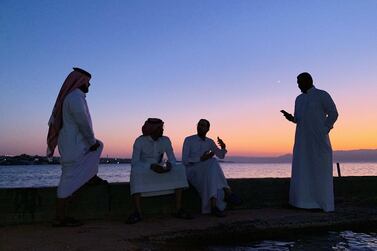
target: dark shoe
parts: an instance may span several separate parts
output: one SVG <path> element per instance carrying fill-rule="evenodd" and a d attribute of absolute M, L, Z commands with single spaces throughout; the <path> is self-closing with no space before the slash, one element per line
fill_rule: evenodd
<path fill-rule="evenodd" d="M 233 205 L 237 206 L 242 204 L 243 202 L 241 198 L 234 193 L 231 193 L 230 195 L 225 198 L 225 201 L 230 204 Z"/>
<path fill-rule="evenodd" d="M 82 225 L 84 224 L 80 221 L 73 218 L 68 217 L 62 220 L 55 220 L 52 224 L 53 227 L 77 227 Z"/>
<path fill-rule="evenodd" d="M 127 218 L 126 223 L 129 224 L 134 224 L 138 222 L 142 221 L 142 217 L 141 216 L 138 212 L 135 212 L 133 213 Z"/>
<path fill-rule="evenodd" d="M 214 216 L 219 217 L 226 217 L 226 215 L 224 211 L 222 211 L 218 208 L 217 207 L 213 207 L 211 210 L 211 214 Z"/>
<path fill-rule="evenodd" d="M 182 209 L 180 209 L 172 215 L 174 216 L 174 217 L 182 219 L 186 219 L 188 220 L 193 219 L 193 216 L 188 212 L 181 208 Z"/>

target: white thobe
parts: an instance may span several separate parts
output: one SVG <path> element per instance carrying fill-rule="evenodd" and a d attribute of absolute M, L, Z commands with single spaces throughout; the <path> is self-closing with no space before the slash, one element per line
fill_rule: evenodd
<path fill-rule="evenodd" d="M 140 136 L 135 141 L 133 148 L 131 173 L 130 178 L 130 186 L 131 194 L 140 193 L 143 197 L 167 194 L 174 192 L 174 189 L 183 188 L 187 188 L 188 186 L 185 167 L 181 164 L 177 164 L 176 161 L 171 143 L 169 138 L 165 136 L 161 137 L 154 141 L 151 136 Z M 150 169 L 151 164 L 162 164 L 164 154 L 166 154 L 168 161 L 172 164 L 172 168 L 169 172 L 163 173 L 157 173 Z"/>
<path fill-rule="evenodd" d="M 295 103 L 295 110 L 294 117 L 296 125 L 295 144 L 294 143 L 292 166 L 292 173 L 290 185 L 290 193 L 289 200 L 290 204 L 296 207 L 309 209 L 312 208 L 319 208 L 325 211 L 334 211 L 333 176 L 332 149 L 328 133 L 332 129 L 335 122 L 337 120 L 338 114 L 335 104 L 330 96 L 327 92 L 311 87 L 306 94 L 302 94 L 297 97 Z"/>
<path fill-rule="evenodd" d="M 58 147 L 61 158 L 62 172 L 57 191 L 58 198 L 65 198 L 70 196 L 90 179 L 97 174 L 100 156 L 103 149 L 103 145 L 101 142 L 99 148 L 95 151 L 89 151 L 90 146 L 96 143 L 92 126 L 91 118 L 86 101 L 86 96 L 80 89 L 76 89 L 66 96 L 63 103 L 62 113 L 63 125 L 59 132 L 58 143 Z"/>
<path fill-rule="evenodd" d="M 224 210 L 226 206 L 224 199 L 224 188 L 229 188 L 227 181 L 217 159 L 214 158 L 204 161 L 199 160 L 203 154 L 209 150 L 215 153 L 215 155 L 222 160 L 227 152 L 225 149 L 219 149 L 213 140 L 207 137 L 203 140 L 197 135 L 191 135 L 193 136 L 186 137 L 184 141 L 182 155 L 182 161 L 186 167 L 188 180 L 196 189 L 198 191 L 201 198 L 201 210 L 203 214 L 211 212 L 211 207 L 210 198 L 216 198 L 217 202 L 216 201 L 217 206 L 220 210 Z"/>

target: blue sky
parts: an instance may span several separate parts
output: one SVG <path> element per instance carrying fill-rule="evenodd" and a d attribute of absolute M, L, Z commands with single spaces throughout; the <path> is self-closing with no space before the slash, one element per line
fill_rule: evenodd
<path fill-rule="evenodd" d="M 140 132 L 140 127 L 147 117 L 160 117 L 165 120 L 166 134 L 171 137 L 177 152 L 179 153 L 184 136 L 194 133 L 197 120 L 203 117 L 210 119 L 213 125 L 211 136 L 224 136 L 234 154 L 251 155 L 265 155 L 289 152 L 293 141 L 294 128 L 281 119 L 279 109 L 293 110 L 294 99 L 299 93 L 296 84 L 296 75 L 303 71 L 311 72 L 319 88 L 330 91 L 341 112 L 338 131 L 334 130 L 333 144 L 337 149 L 376 148 L 377 133 L 369 124 L 377 121 L 375 113 L 361 113 L 371 107 L 375 107 L 377 51 L 377 1 L 139 1 L 0 1 L 0 117 L 0 154 L 34 153 L 43 155 L 49 115 L 63 80 L 75 65 L 92 72 L 92 86 L 88 98 L 97 137 L 105 141 L 105 154 L 129 157 L 133 141 Z"/>

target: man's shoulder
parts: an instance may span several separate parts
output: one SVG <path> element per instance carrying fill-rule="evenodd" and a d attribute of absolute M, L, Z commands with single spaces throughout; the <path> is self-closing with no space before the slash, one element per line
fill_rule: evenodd
<path fill-rule="evenodd" d="M 165 142 L 168 142 L 166 141 L 170 142 L 170 138 L 167 136 L 161 136 L 161 140 Z"/>
<path fill-rule="evenodd" d="M 185 141 L 193 140 L 197 138 L 197 136 L 195 133 L 194 135 L 188 136 L 185 138 Z"/>
<path fill-rule="evenodd" d="M 84 93 L 78 89 L 76 89 L 72 91 L 65 97 L 65 102 L 66 100 L 69 101 L 76 100 L 78 99 L 85 98 L 85 95 L 83 95 Z"/>
<path fill-rule="evenodd" d="M 186 139 L 192 139 L 197 137 L 199 135 L 194 134 L 193 135 L 187 136 Z"/>
<path fill-rule="evenodd" d="M 206 137 L 206 141 L 213 142 L 214 144 L 214 140 L 212 138 Z"/>
<path fill-rule="evenodd" d="M 140 135 L 140 136 L 136 138 L 134 144 L 140 143 L 146 139 L 146 136 Z"/>
<path fill-rule="evenodd" d="M 299 94 L 296 98 L 296 102 L 300 100 L 304 97 L 304 94 L 303 93 Z"/>
<path fill-rule="evenodd" d="M 317 95 L 324 98 L 329 98 L 329 97 L 331 98 L 330 94 L 326 91 L 325 90 L 317 89 L 315 90 Z"/>
<path fill-rule="evenodd" d="M 327 91 L 319 89 L 317 89 L 320 94 L 325 95 L 329 95 L 329 93 Z"/>

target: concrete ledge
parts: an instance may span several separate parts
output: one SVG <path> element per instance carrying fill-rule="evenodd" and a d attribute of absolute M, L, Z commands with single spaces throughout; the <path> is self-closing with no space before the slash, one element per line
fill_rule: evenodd
<path fill-rule="evenodd" d="M 55 213 L 55 204 L 56 188 L 20 188 L 16 189 L 0 189 L 0 225 L 25 224 L 51 221 Z M 115 183 L 107 186 L 103 185 L 99 186 L 87 186 L 82 188 L 73 198 L 69 209 L 72 215 L 81 219 L 125 219 L 127 215 L 131 212 L 131 203 L 128 183 Z M 289 178 L 267 178 L 263 179 L 230 179 L 229 183 L 233 190 L 243 198 L 245 202 L 240 208 L 244 209 L 269 208 L 282 208 L 286 207 L 288 199 L 289 183 Z M 335 195 L 335 203 L 345 205 L 377 205 L 377 177 L 343 177 L 334 179 Z M 142 202 L 142 206 L 146 215 L 165 215 L 173 212 L 174 206 L 174 195 L 166 196 L 147 198 L 143 198 Z M 195 190 L 191 188 L 184 192 L 184 203 L 185 207 L 194 212 L 200 212 L 200 200 Z"/>
<path fill-rule="evenodd" d="M 195 214 L 194 220 L 183 220 L 168 216 L 146 216 L 142 222 L 134 225 L 125 224 L 119 220 L 86 220 L 84 225 L 76 228 L 54 228 L 48 223 L 41 223 L 25 225 L 16 225 L 0 227 L 0 251 L 33 250 L 43 251 L 58 250 L 172 250 L 208 250 L 208 246 L 219 245 L 239 246 L 243 243 L 247 244 L 256 240 L 296 240 L 308 234 L 318 233 L 322 234 L 328 231 L 350 230 L 368 233 L 375 232 L 375 227 L 377 223 L 377 207 L 339 206 L 335 213 L 327 213 L 316 211 L 279 208 L 270 208 L 235 210 L 229 210 L 226 218 L 219 218 L 206 215 Z"/>

